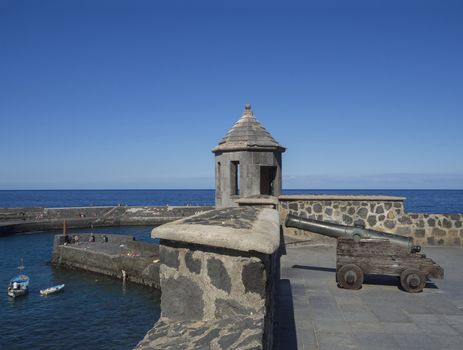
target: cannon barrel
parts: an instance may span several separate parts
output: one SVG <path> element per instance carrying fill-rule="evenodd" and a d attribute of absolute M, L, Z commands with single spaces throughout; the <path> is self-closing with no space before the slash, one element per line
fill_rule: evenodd
<path fill-rule="evenodd" d="M 422 248 L 419 246 L 414 244 L 413 238 L 400 235 L 387 233 L 363 228 L 362 227 L 348 226 L 304 218 L 290 214 L 288 214 L 285 222 L 285 226 L 300 229 L 335 238 L 344 237 L 351 237 L 357 240 L 365 238 L 373 238 L 388 239 L 392 243 L 397 244 L 404 247 L 413 253 L 419 252 Z"/>

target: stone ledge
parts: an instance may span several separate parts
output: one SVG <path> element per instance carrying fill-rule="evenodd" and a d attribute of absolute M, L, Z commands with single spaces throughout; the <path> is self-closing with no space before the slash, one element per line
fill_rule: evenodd
<path fill-rule="evenodd" d="M 265 196 L 261 195 L 257 196 L 253 196 L 242 198 L 234 201 L 240 205 L 271 205 L 275 207 L 279 204 L 279 201 L 277 197 L 271 196 Z"/>
<path fill-rule="evenodd" d="M 279 226 L 279 214 L 277 210 L 268 208 L 239 207 L 213 210 L 169 223 L 158 227 L 152 230 L 152 237 L 170 240 L 230 249 L 247 252 L 254 251 L 266 254 L 272 254 L 278 249 L 280 237 Z"/>
<path fill-rule="evenodd" d="M 314 195 L 306 194 L 308 195 L 301 194 L 303 195 L 281 195 L 277 198 L 281 201 L 309 200 L 322 200 L 322 201 L 326 200 L 351 201 L 405 201 L 405 197 L 388 196 L 378 195 Z"/>

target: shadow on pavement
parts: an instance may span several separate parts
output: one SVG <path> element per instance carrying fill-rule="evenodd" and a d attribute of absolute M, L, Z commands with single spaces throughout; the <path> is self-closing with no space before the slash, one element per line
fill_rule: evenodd
<path fill-rule="evenodd" d="M 294 266 L 293 264 L 292 268 L 302 269 L 309 270 L 318 271 L 331 272 L 335 273 L 336 272 L 336 268 L 330 268 L 314 266 L 295 265 Z"/>
<path fill-rule="evenodd" d="M 363 284 L 375 285 L 396 286 L 400 286 L 400 279 L 398 276 L 376 275 L 365 275 Z M 315 271 L 320 271 L 325 272 L 336 273 L 336 268 L 331 268 L 315 266 L 293 265 L 292 268 L 308 270 Z M 435 289 L 439 288 L 431 281 L 427 280 L 425 288 Z"/>
<path fill-rule="evenodd" d="M 274 343 L 274 350 L 282 349 L 294 350 L 298 350 L 295 320 L 294 315 L 293 296 L 290 281 L 287 279 L 283 279 L 279 281 L 278 297 L 276 311 L 276 323 L 274 331 L 275 340 Z"/>

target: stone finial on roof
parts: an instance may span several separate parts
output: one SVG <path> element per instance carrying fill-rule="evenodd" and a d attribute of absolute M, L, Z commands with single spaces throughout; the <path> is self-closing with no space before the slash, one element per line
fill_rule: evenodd
<path fill-rule="evenodd" d="M 212 151 L 215 153 L 225 151 L 256 150 L 263 150 L 284 152 L 286 149 L 276 141 L 254 116 L 250 104 L 246 104 L 245 109 L 241 117 Z"/>

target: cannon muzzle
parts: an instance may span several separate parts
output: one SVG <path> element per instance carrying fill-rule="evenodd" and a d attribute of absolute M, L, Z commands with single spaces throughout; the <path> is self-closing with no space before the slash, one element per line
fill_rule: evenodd
<path fill-rule="evenodd" d="M 304 218 L 290 214 L 288 214 L 285 222 L 285 226 L 300 229 L 335 238 L 344 237 L 351 237 L 356 240 L 367 238 L 389 239 L 391 243 L 397 244 L 406 248 L 413 253 L 419 252 L 422 248 L 418 245 L 414 245 L 413 238 L 400 235 L 387 233 L 363 228 L 362 227 L 348 226 Z"/>

